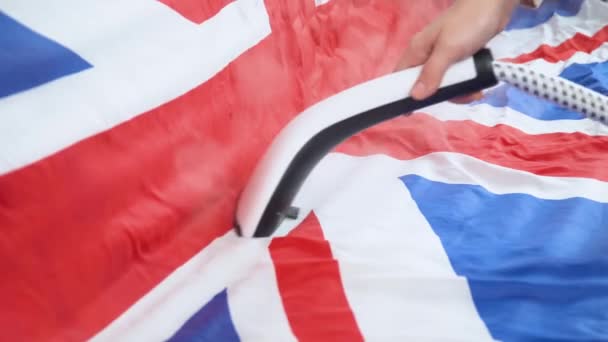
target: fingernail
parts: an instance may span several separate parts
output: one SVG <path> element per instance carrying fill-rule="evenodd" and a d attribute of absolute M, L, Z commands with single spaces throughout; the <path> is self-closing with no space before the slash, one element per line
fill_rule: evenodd
<path fill-rule="evenodd" d="M 418 81 L 420 82 L 415 83 L 414 87 L 413 87 L 411 92 L 411 96 L 417 99 L 423 98 L 425 94 L 426 90 L 426 86 L 422 82 Z"/>

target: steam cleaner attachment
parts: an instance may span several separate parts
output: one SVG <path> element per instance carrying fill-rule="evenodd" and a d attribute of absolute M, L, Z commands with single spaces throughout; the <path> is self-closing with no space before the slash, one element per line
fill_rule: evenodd
<path fill-rule="evenodd" d="M 296 219 L 299 213 L 292 203 L 307 177 L 323 157 L 344 140 L 372 126 L 402 115 L 408 115 L 419 109 L 494 86 L 500 81 L 511 84 L 524 91 L 554 102 L 561 106 L 574 110 L 602 123 L 607 124 L 608 97 L 561 78 L 544 75 L 524 66 L 494 61 L 489 49 L 482 49 L 473 56 L 449 67 L 437 92 L 429 98 L 419 101 L 407 96 L 421 72 L 421 66 L 411 68 L 383 76 L 357 85 L 328 98 L 308 108 L 293 119 L 276 137 L 257 164 L 249 181 L 238 200 L 235 222 L 236 233 L 245 237 L 270 237 L 285 219 Z"/>

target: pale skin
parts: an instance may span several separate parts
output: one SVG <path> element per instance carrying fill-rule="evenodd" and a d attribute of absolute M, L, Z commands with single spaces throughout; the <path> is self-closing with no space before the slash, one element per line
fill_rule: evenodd
<path fill-rule="evenodd" d="M 435 93 L 447 69 L 453 64 L 463 59 L 470 57 L 477 51 L 482 48 L 495 36 L 505 28 L 518 4 L 530 5 L 528 1 L 512 0 L 455 0 L 451 6 L 435 20 L 413 37 L 398 63 L 397 70 L 423 65 L 421 72 L 409 95 L 418 100 L 426 98 Z M 478 93 L 455 100 L 455 102 L 467 102 L 479 97 Z"/>

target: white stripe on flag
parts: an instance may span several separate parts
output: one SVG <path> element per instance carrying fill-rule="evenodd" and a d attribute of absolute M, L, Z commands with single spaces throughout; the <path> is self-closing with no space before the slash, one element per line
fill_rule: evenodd
<path fill-rule="evenodd" d="M 373 166 L 369 172 L 383 172 L 382 177 L 399 177 L 409 174 L 417 174 L 430 180 L 452 184 L 462 184 L 479 185 L 496 194 L 523 193 L 540 198 L 558 200 L 578 197 L 587 198 L 594 201 L 608 203 L 608 183 L 589 178 L 542 176 L 489 163 L 464 154 L 449 152 L 435 152 L 410 160 L 400 160 L 383 155 L 377 155 L 366 157 L 354 157 L 342 154 L 332 153 L 322 160 L 323 175 L 317 175 L 313 177 L 331 177 L 335 183 L 335 187 L 341 191 L 345 191 L 352 186 L 357 186 L 341 179 L 353 172 Z M 333 194 L 330 192 L 314 195 L 324 198 Z M 305 183 L 306 192 L 311 187 Z M 365 182 L 372 182 L 371 177 Z M 317 206 L 311 209 L 318 210 Z"/>
<path fill-rule="evenodd" d="M 228 301 L 234 326 L 243 342 L 254 341 L 297 341 L 292 331 L 285 312 L 278 287 L 273 263 L 269 253 L 265 253 L 255 265 L 251 265 L 248 273 L 230 286 L 228 290 Z"/>
<path fill-rule="evenodd" d="M 532 52 L 542 44 L 546 44 L 550 46 L 555 46 L 571 38 L 577 33 L 584 34 L 588 36 L 592 36 L 607 24 L 606 19 L 608 16 L 608 4 L 598 0 L 588 0 L 584 1 L 578 14 L 570 17 L 555 15 L 545 23 L 531 28 L 506 31 L 502 32 L 492 39 L 487 45 L 492 51 L 494 57 L 498 59 L 515 57 L 522 54 Z"/>
<path fill-rule="evenodd" d="M 248 273 L 257 265 L 260 260 L 267 260 L 269 239 L 243 239 L 236 236 L 235 232 L 231 231 L 214 241 L 195 256 L 175 271 L 92 339 L 94 341 L 156 341 L 165 340 L 172 336 L 187 320 L 206 304 L 218 293 Z M 272 263 L 269 259 L 267 263 L 272 267 Z"/>
<path fill-rule="evenodd" d="M 64 0 L 48 1 L 21 0 L 4 2 L 1 6 L 4 12 L 36 31 L 57 41 L 79 54 L 92 64 L 93 68 L 74 74 L 0 100 L 0 174 L 24 166 L 92 135 L 126 121 L 177 97 L 206 81 L 245 51 L 255 45 L 270 33 L 270 24 L 263 0 L 237 0 L 228 5 L 212 18 L 199 25 L 189 21 L 160 2 L 144 0 L 114 1 L 93 0 L 85 1 Z"/>
<path fill-rule="evenodd" d="M 528 134 L 565 133 L 571 133 L 578 132 L 593 136 L 604 136 L 608 135 L 608 127 L 596 121 L 588 119 L 572 120 L 540 120 L 524 114 L 509 107 L 495 107 L 487 104 L 469 105 L 456 104 L 449 102 L 445 102 L 437 105 L 430 106 L 420 111 L 443 121 L 457 121 L 470 120 L 485 126 L 492 127 L 501 124 L 508 125 Z"/>

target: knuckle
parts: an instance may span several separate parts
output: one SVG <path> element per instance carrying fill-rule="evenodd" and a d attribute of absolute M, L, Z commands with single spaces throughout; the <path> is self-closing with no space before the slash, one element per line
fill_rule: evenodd
<path fill-rule="evenodd" d="M 427 36 L 422 33 L 419 33 L 412 37 L 410 44 L 411 48 L 417 50 L 426 50 L 426 47 L 429 45 L 428 42 Z"/>
<path fill-rule="evenodd" d="M 412 38 L 409 47 L 409 53 L 410 53 L 417 57 L 422 59 L 426 58 L 429 54 L 429 49 L 428 47 L 429 45 L 426 39 L 423 35 L 419 34 Z"/>
<path fill-rule="evenodd" d="M 438 41 L 437 47 L 441 52 L 443 54 L 447 55 L 447 57 L 452 57 L 461 54 L 461 53 L 464 49 L 464 47 L 462 43 L 456 40 L 452 39 L 442 39 Z"/>

